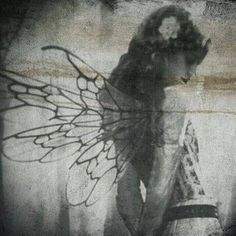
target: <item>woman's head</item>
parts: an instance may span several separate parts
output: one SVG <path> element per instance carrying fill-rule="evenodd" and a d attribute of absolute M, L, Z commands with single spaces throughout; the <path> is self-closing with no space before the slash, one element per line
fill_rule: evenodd
<path fill-rule="evenodd" d="M 177 39 L 178 37 L 178 33 L 180 29 L 180 24 L 175 16 L 170 16 L 165 18 L 164 18 L 161 23 L 161 25 L 155 30 L 159 33 L 163 40 L 169 41 L 171 39 Z"/>
<path fill-rule="evenodd" d="M 130 44 L 129 51 L 130 53 L 139 54 L 142 58 L 142 55 L 164 53 L 178 57 L 182 55 L 184 58 L 185 67 L 190 70 L 190 68 L 196 68 L 197 65 L 200 64 L 206 55 L 208 50 L 208 43 L 203 46 L 204 39 L 203 35 L 199 31 L 190 18 L 190 13 L 184 9 L 177 6 L 172 5 L 163 7 L 157 10 L 144 20 L 140 26 L 137 33 L 132 40 Z M 174 66 L 178 63 L 174 59 Z M 191 74 L 187 70 L 185 74 Z M 161 63 L 161 60 L 158 61 Z"/>

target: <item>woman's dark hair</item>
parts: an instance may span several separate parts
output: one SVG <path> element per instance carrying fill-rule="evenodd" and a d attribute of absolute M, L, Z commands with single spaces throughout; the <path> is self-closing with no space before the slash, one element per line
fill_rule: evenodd
<path fill-rule="evenodd" d="M 152 92 L 156 93 L 155 89 L 158 81 L 162 81 L 159 84 L 161 89 L 164 84 L 162 75 L 165 68 L 164 57 L 167 53 L 170 57 L 179 52 L 184 53 L 186 66 L 189 70 L 187 73 L 190 79 L 192 73 L 191 69 L 202 62 L 208 51 L 209 39 L 204 46 L 203 43 L 204 37 L 190 19 L 190 13 L 180 7 L 171 5 L 169 6 L 163 7 L 152 13 L 148 18 L 143 21 L 134 37 L 131 40 L 127 54 L 122 55 L 116 68 L 112 72 L 109 80 L 112 85 L 121 91 L 134 97 L 140 98 L 144 94 L 149 94 L 147 98 L 141 98 L 149 103 Z M 171 17 L 171 16 L 175 16 L 180 25 L 180 28 L 178 32 L 177 38 L 174 39 L 164 40 L 158 29 L 161 24 L 163 19 Z"/>
<path fill-rule="evenodd" d="M 129 47 L 129 54 L 137 57 L 141 56 L 145 54 L 149 54 L 155 51 L 164 51 L 168 50 L 173 52 L 181 50 L 186 52 L 188 59 L 189 64 L 195 63 L 200 64 L 207 52 L 203 45 L 204 37 L 199 31 L 190 18 L 190 13 L 184 9 L 178 6 L 170 5 L 161 8 L 152 13 L 149 17 L 145 19 L 139 27 L 138 31 L 131 41 Z M 163 38 L 158 30 L 164 18 L 172 17 L 172 16 L 176 18 L 180 25 L 180 29 L 178 33 L 178 37 L 175 39 L 169 39 L 168 43 Z"/>

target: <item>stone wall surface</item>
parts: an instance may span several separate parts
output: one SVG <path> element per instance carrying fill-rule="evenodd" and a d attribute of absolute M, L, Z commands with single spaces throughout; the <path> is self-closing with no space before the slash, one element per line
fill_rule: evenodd
<path fill-rule="evenodd" d="M 236 162 L 235 158 L 236 148 L 235 142 L 236 134 L 236 61 L 235 57 L 236 45 L 236 26 L 233 19 L 217 18 L 209 14 L 209 5 L 204 1 L 137 1 L 118 1 L 111 9 L 101 1 L 49 1 L 42 1 L 32 0 L 21 5 L 15 1 L 4 5 L 2 9 L 5 15 L 1 29 L 5 36 L 2 37 L 1 64 L 3 68 L 23 73 L 32 78 L 37 78 L 65 88 L 75 86 L 75 71 L 65 60 L 62 54 L 50 51 L 42 51 L 41 47 L 49 45 L 57 45 L 66 48 L 82 58 L 89 64 L 106 77 L 110 75 L 112 69 L 116 66 L 121 55 L 127 51 L 128 45 L 138 26 L 144 18 L 155 9 L 168 4 L 179 4 L 191 12 L 193 20 L 205 36 L 213 41 L 209 53 L 198 69 L 196 77 L 187 88 L 191 104 L 189 110 L 199 141 L 201 167 L 205 177 L 204 184 L 211 194 L 219 200 L 220 217 L 222 225 L 226 227 L 236 220 L 235 208 L 236 204 L 236 176 L 235 172 Z M 66 201 L 64 191 L 68 174 L 69 160 L 65 160 L 49 164 L 31 163 L 15 163 L 2 157 L 1 164 L 1 195 L 4 205 L 4 226 L 3 231 L 11 235 L 103 235 L 104 226 L 109 225 L 109 216 L 111 209 L 115 209 L 115 188 L 100 201 L 93 206 L 87 208 L 83 206 L 75 207 L 69 207 Z M 35 113 L 11 113 L 2 119 L 3 134 L 10 133 L 18 127 L 23 127 L 34 121 L 45 123 L 45 114 L 36 110 Z M 116 231 L 117 235 L 126 235 L 127 231 L 117 214 L 115 230 L 107 227 L 105 231 Z"/>

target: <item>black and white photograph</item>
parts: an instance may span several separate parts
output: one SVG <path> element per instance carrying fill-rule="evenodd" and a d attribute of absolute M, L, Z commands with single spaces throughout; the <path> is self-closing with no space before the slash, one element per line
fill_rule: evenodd
<path fill-rule="evenodd" d="M 0 20 L 0 208 L 0 234 L 6 236 L 199 236 L 230 236 L 236 234 L 236 4 L 233 0 L 28 0 L 1 0 Z"/>

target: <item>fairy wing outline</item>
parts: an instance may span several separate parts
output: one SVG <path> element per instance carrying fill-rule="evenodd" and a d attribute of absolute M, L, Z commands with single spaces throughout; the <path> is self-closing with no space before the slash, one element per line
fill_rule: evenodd
<path fill-rule="evenodd" d="M 47 118 L 48 122 L 46 124 L 17 132 L 3 138 L 3 155 L 8 159 L 20 162 L 29 162 L 38 161 L 42 163 L 46 163 L 60 160 L 64 158 L 69 158 L 73 159 L 70 169 L 70 176 L 67 186 L 67 194 L 68 202 L 72 205 L 77 205 L 84 204 L 88 206 L 98 201 L 118 180 L 125 169 L 126 165 L 134 156 L 141 145 L 143 135 L 142 128 L 147 124 L 147 113 L 143 112 L 143 103 L 121 92 L 112 86 L 108 80 L 79 57 L 71 52 L 61 47 L 55 46 L 48 46 L 43 48 L 43 50 L 58 50 L 64 53 L 69 63 L 77 71 L 76 84 L 76 90 L 71 90 L 47 83 L 40 80 L 32 79 L 12 71 L 2 71 L 0 74 L 7 82 L 7 89 L 12 96 L 15 102 L 0 110 L 1 113 L 5 113 L 26 108 L 33 108 L 41 110 L 46 110 L 50 114 Z M 86 174 L 84 178 L 80 177 L 82 173 Z"/>

